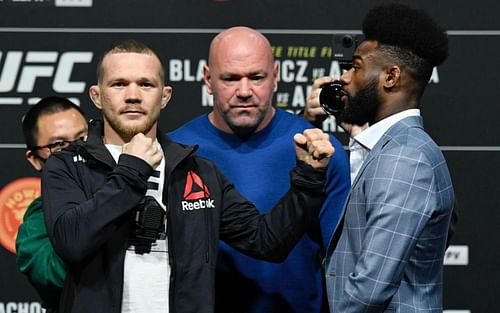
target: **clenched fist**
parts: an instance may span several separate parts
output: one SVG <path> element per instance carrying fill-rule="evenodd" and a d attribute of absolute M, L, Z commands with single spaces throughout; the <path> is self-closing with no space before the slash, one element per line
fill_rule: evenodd
<path fill-rule="evenodd" d="M 150 138 L 141 133 L 138 133 L 127 143 L 123 145 L 122 149 L 122 153 L 132 155 L 139 158 L 143 160 L 155 168 L 159 165 L 163 157 L 161 150 L 157 146 L 154 141 Z"/>
<path fill-rule="evenodd" d="M 296 155 L 298 159 L 310 165 L 315 168 L 325 168 L 335 151 L 335 150 L 329 139 L 329 135 L 318 129 L 306 129 L 302 134 L 298 133 L 294 136 Z"/>

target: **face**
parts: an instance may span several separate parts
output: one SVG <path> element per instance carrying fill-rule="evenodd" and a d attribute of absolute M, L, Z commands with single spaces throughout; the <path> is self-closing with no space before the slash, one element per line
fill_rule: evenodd
<path fill-rule="evenodd" d="M 380 103 L 378 89 L 378 79 L 374 78 L 372 80 L 368 81 L 366 85 L 362 87 L 354 94 L 347 93 L 347 103 L 344 109 L 338 118 L 340 122 L 361 126 L 368 122 L 371 124 L 374 122 L 378 108 L 380 107 Z"/>
<path fill-rule="evenodd" d="M 87 123 L 84 117 L 75 109 L 71 109 L 64 111 L 40 116 L 37 123 L 38 134 L 36 146 L 44 146 L 52 143 L 64 141 L 74 141 L 87 135 Z M 48 158 L 51 153 L 49 148 L 42 148 L 35 151 L 28 150 L 26 153 L 26 158 L 36 170 L 41 171 L 44 165 L 44 160 Z"/>
<path fill-rule="evenodd" d="M 377 46 L 376 42 L 366 41 L 360 45 L 353 58 L 353 65 L 351 69 L 343 74 L 341 78 L 345 85 L 343 89 L 347 92 L 347 97 L 343 99 L 345 104 L 344 110 L 339 117 L 339 121 L 361 126 L 368 122 L 372 123 L 375 121 L 377 113 L 380 107 L 380 99 L 379 84 L 381 69 L 374 55 L 374 52 Z"/>
<path fill-rule="evenodd" d="M 204 79 L 209 93 L 213 95 L 214 109 L 210 116 L 213 124 L 218 128 L 224 131 L 242 136 L 248 135 L 267 126 L 274 114 L 274 108 L 272 104 L 273 95 L 277 88 L 278 66 L 273 61 L 270 47 L 266 40 L 258 36 L 249 36 L 247 31 L 242 34 L 235 34 L 231 37 L 223 37 L 211 47 L 209 65 L 204 70 Z"/>
<path fill-rule="evenodd" d="M 96 106 L 103 111 L 105 128 L 104 133 L 105 143 L 116 144 L 122 144 L 128 142 L 135 134 L 142 133 L 151 138 L 156 138 L 156 124 L 161 111 L 169 101 L 172 92 L 171 87 L 165 86 L 161 76 L 161 63 L 154 54 L 136 53 L 113 53 L 105 56 L 102 64 L 103 74 L 100 84 L 90 87 L 90 96 Z"/>

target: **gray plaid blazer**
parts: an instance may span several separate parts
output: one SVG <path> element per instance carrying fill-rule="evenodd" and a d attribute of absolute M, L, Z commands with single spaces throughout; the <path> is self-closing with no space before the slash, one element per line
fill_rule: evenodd
<path fill-rule="evenodd" d="M 413 116 L 405 118 L 391 127 L 376 144 L 365 160 L 353 184 L 345 206 L 343 216 L 330 242 L 325 263 L 327 291 L 331 313 L 358 312 L 423 312 L 427 313 L 442 312 L 442 271 L 446 240 L 454 199 L 454 193 L 450 176 L 445 160 L 439 148 L 422 127 L 422 118 Z"/>

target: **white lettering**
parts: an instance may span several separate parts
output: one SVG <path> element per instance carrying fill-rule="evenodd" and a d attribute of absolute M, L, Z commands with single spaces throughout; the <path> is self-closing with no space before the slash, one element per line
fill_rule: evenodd
<path fill-rule="evenodd" d="M 23 65 L 23 52 L 19 51 L 9 51 L 5 54 L 5 58 L 0 77 L 0 92 L 10 92 L 14 90 L 17 82 L 17 87 L 16 92 L 21 93 L 33 93 L 38 78 L 49 78 L 54 75 L 52 86 L 54 91 L 63 93 L 68 92 L 80 93 L 84 91 L 87 84 L 83 81 L 70 81 L 75 63 L 90 63 L 94 54 L 91 52 L 66 52 L 62 53 L 58 62 L 59 53 L 55 51 L 28 51 L 25 56 Z M 4 53 L 0 52 L 0 59 Z"/>
<path fill-rule="evenodd" d="M 326 72 L 324 68 L 313 68 L 312 71 L 312 79 L 314 80 L 320 77 L 321 77 L 325 76 L 325 72 Z"/>
<path fill-rule="evenodd" d="M 75 155 L 77 156 L 73 156 L 73 161 L 74 163 L 79 162 L 87 163 L 86 162 L 86 160 L 80 155 Z"/>
<path fill-rule="evenodd" d="M 84 91 L 86 86 L 86 82 L 71 82 L 70 80 L 73 69 L 75 63 L 91 63 L 93 56 L 93 52 L 66 52 L 61 55 L 57 69 L 55 75 L 53 83 L 53 88 L 56 92 L 65 93 L 80 93 Z"/>
<path fill-rule="evenodd" d="M 198 66 L 196 72 L 197 73 L 196 80 L 198 81 L 202 81 L 204 77 L 203 72 L 204 74 L 204 68 L 207 64 L 206 60 L 201 60 L 198 62 Z"/>
<path fill-rule="evenodd" d="M 290 70 L 294 68 L 294 64 L 292 60 L 285 60 L 281 62 L 280 70 L 281 68 L 280 75 L 280 81 L 287 82 L 293 82 L 294 76 L 292 71 Z"/>
<path fill-rule="evenodd" d="M 209 94 L 207 89 L 206 85 L 202 85 L 202 93 L 201 91 L 202 97 L 202 107 L 212 107 L 213 105 L 213 96 Z"/>
<path fill-rule="evenodd" d="M 300 82 L 304 83 L 308 81 L 308 79 L 305 74 L 308 65 L 308 61 L 304 60 L 299 60 L 297 61 L 298 69 L 296 76 L 296 82 Z"/>
<path fill-rule="evenodd" d="M 11 91 L 14 87 L 17 77 L 19 68 L 22 60 L 23 52 L 19 51 L 11 51 L 6 54 L 2 72 L 0 76 L 0 92 L 7 92 Z M 0 52 L 0 61 L 2 56 L 2 52 Z"/>
<path fill-rule="evenodd" d="M 444 265 L 468 265 L 469 261 L 469 251 L 468 246 L 464 245 L 453 245 L 449 246 L 445 253 L 444 258 Z"/>
<path fill-rule="evenodd" d="M 23 93 L 29 93 L 33 91 L 35 83 L 37 78 L 42 77 L 51 77 L 54 72 L 54 65 L 48 65 L 44 66 L 40 65 L 25 65 L 22 70 L 18 85 L 17 92 Z M 26 56 L 26 63 L 55 63 L 57 59 L 58 53 L 56 52 L 43 52 L 29 51 Z"/>
<path fill-rule="evenodd" d="M 306 98 L 305 94 L 304 94 L 302 86 L 298 85 L 296 85 L 294 89 L 292 100 L 292 104 L 291 102 L 292 107 L 298 107 L 296 106 L 303 107 L 305 106 Z"/>
<path fill-rule="evenodd" d="M 177 59 L 170 59 L 169 64 L 169 81 L 181 81 L 182 79 L 182 61 Z"/>
<path fill-rule="evenodd" d="M 212 199 L 198 199 L 200 200 L 192 201 L 186 201 L 188 200 L 181 201 L 182 210 L 185 211 L 190 211 L 194 210 L 215 208 L 214 200 Z"/>
<path fill-rule="evenodd" d="M 187 59 L 182 60 L 178 59 L 170 59 L 169 64 L 169 81 L 184 81 L 188 82 L 201 81 L 203 80 L 203 67 L 207 64 L 205 60 L 199 60 L 197 66 L 196 71 L 193 73 L 191 69 L 191 60 Z"/>
<path fill-rule="evenodd" d="M 335 60 L 331 62 L 329 74 L 328 75 L 335 78 L 335 79 L 339 79 L 342 73 L 340 66 L 338 61 Z"/>
<path fill-rule="evenodd" d="M 293 108 L 298 107 L 304 107 L 306 102 L 306 98 L 308 94 L 310 94 L 312 87 L 311 85 L 306 86 L 305 93 L 304 91 L 304 87 L 300 85 L 296 85 L 294 88 L 293 94 L 292 96 L 291 105 Z"/>
<path fill-rule="evenodd" d="M 195 80 L 195 78 L 191 73 L 190 68 L 191 70 L 191 64 L 190 60 L 184 60 L 183 64 L 184 68 L 184 80 L 188 82 L 191 82 Z"/>
<path fill-rule="evenodd" d="M 55 0 L 54 2 L 56 7 L 92 7 L 93 0 Z M 39 1 L 41 0 L 37 0 Z"/>
<path fill-rule="evenodd" d="M 297 61 L 289 60 L 282 60 L 280 67 L 280 79 L 284 82 L 307 82 L 307 78 L 305 75 L 308 63 L 306 60 L 295 60 Z"/>
<path fill-rule="evenodd" d="M 288 107 L 289 97 L 289 93 L 283 92 L 279 92 L 277 93 L 276 94 L 276 103 L 277 107 L 284 108 Z"/>
<path fill-rule="evenodd" d="M 431 79 L 430 77 L 429 83 L 437 83 L 435 84 L 439 83 L 439 75 L 437 69 L 437 67 L 434 67 L 432 72 Z"/>
<path fill-rule="evenodd" d="M 17 313 L 29 313 L 29 303 L 20 303 L 18 304 Z"/>
<path fill-rule="evenodd" d="M 10 302 L 4 303 L 5 302 L 0 302 L 0 313 L 40 313 L 42 312 L 42 308 L 40 303 L 38 302 L 17 302 L 19 303 L 14 302 Z"/>

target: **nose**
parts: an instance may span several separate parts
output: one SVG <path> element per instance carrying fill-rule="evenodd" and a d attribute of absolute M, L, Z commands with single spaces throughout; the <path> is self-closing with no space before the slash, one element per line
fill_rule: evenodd
<path fill-rule="evenodd" d="M 139 86 L 135 84 L 131 84 L 127 86 L 125 94 L 125 101 L 128 103 L 137 103 L 141 101 L 141 91 L 140 86 Z"/>
<path fill-rule="evenodd" d="M 237 89 L 237 96 L 241 98 L 248 98 L 252 96 L 252 88 L 250 80 L 248 78 L 244 77 L 239 81 Z"/>
<path fill-rule="evenodd" d="M 353 69 L 352 68 L 346 71 L 341 75 L 340 80 L 345 84 L 349 84 L 350 82 Z"/>

